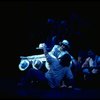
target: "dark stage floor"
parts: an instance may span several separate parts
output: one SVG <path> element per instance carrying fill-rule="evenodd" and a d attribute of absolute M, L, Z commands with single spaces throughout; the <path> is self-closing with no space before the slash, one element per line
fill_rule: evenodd
<path fill-rule="evenodd" d="M 46 99 L 63 99 L 61 98 L 65 99 L 63 98 L 74 99 L 100 99 L 100 88 L 84 88 L 68 89 L 65 88 L 61 89 L 42 89 L 32 88 L 34 87 L 30 88 L 22 88 L 17 86 L 17 80 L 14 78 L 1 78 L 0 81 L 0 98 L 8 99 L 9 98 L 31 98 Z"/>

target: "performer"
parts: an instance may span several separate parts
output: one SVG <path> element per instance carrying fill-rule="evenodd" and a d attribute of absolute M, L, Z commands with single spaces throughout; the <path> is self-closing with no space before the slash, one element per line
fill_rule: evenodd
<path fill-rule="evenodd" d="M 70 64 L 71 57 L 70 56 L 68 53 L 64 54 L 64 51 L 62 56 L 59 56 L 59 58 L 55 57 L 51 52 L 48 53 L 46 48 L 47 48 L 45 44 L 43 42 L 42 46 L 43 44 L 43 50 L 48 63 L 49 63 L 50 69 L 51 70 L 49 70 L 45 73 L 45 77 L 46 77 L 51 88 L 56 88 L 60 87 L 62 81 L 65 75 L 68 79 L 72 80 L 70 79 L 73 79 L 73 75 L 69 66 Z M 64 45 L 63 48 L 65 48 Z"/>
<path fill-rule="evenodd" d="M 98 74 L 100 74 L 100 56 L 96 55 L 93 51 L 94 50 L 89 50 L 88 52 L 88 56 L 82 66 L 82 70 L 84 75 L 84 79 L 87 79 L 89 77 L 87 76 Z"/>

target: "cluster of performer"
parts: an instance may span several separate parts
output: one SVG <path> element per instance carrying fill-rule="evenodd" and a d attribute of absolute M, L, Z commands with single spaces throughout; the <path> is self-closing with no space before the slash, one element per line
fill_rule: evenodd
<path fill-rule="evenodd" d="M 85 83 L 88 84 L 88 82 L 96 81 L 97 79 L 99 82 L 100 72 L 100 56 L 99 56 L 91 49 L 87 50 L 87 52 L 85 53 L 80 51 L 80 52 L 77 57 L 77 60 L 70 52 L 70 44 L 68 40 L 64 39 L 56 43 L 52 42 L 53 44 L 54 45 L 48 48 L 48 45 L 45 43 L 40 43 L 38 48 L 36 49 L 41 49 L 43 53 L 38 55 L 39 54 L 28 56 L 20 56 L 20 58 L 21 60 L 19 64 L 19 68 L 22 72 L 23 71 L 27 70 L 27 73 L 23 77 L 20 82 L 19 85 L 22 86 L 31 86 L 43 88 L 65 88 L 63 87 L 70 88 L 74 88 L 81 85 Z M 57 36 L 53 36 L 53 38 L 51 39 L 53 39 Z M 91 86 L 91 83 L 90 84 Z"/>
<path fill-rule="evenodd" d="M 86 80 L 90 80 L 97 79 L 97 75 L 98 77 L 100 73 L 100 56 L 96 55 L 93 51 L 94 50 L 88 50 L 87 52 L 87 56 L 82 58 L 82 56 L 78 56 L 78 59 L 75 59 L 69 52 L 69 47 L 70 49 L 69 42 L 66 40 L 61 41 L 63 42 L 59 42 L 59 44 L 54 46 L 51 50 L 52 51 L 48 51 L 48 48 L 46 44 L 44 43 L 40 43 L 38 48 L 43 50 L 43 54 L 38 55 L 26 56 L 27 57 L 21 56 L 21 61 L 19 65 L 19 69 L 22 71 L 28 70 L 26 75 L 21 81 L 23 85 L 30 84 L 34 83 L 41 87 L 45 87 L 47 86 L 53 88 L 59 88 L 66 87 L 71 88 L 76 87 L 74 86 L 78 84 L 76 83 L 83 79 L 84 81 Z M 46 70 L 42 70 L 45 69 L 42 67 L 45 67 Z"/>

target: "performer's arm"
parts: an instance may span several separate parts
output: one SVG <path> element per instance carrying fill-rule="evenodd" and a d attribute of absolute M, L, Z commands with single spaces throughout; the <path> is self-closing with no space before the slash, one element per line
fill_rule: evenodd
<path fill-rule="evenodd" d="M 90 59 L 90 57 L 88 57 L 83 64 L 82 67 L 83 68 L 87 67 Z"/>
<path fill-rule="evenodd" d="M 43 48 L 42 48 L 45 56 L 47 60 L 48 63 L 51 63 L 56 60 L 56 57 L 54 55 L 50 54 L 51 53 L 47 51 L 47 47 L 45 43 L 43 44 Z"/>

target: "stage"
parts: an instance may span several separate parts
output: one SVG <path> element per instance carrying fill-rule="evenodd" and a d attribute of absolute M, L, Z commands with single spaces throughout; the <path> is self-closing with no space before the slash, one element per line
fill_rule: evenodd
<path fill-rule="evenodd" d="M 9 78 L 5 77 L 7 78 L 1 78 L 0 81 L 0 96 L 1 100 L 3 97 L 3 99 L 14 98 L 12 99 L 16 98 L 20 99 L 21 98 L 29 98 L 44 99 L 100 99 L 100 88 L 79 88 L 69 89 L 65 88 L 59 89 L 42 89 L 30 87 L 19 87 L 17 86 L 18 82 L 17 81 L 13 76 L 13 78 Z"/>

